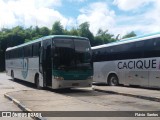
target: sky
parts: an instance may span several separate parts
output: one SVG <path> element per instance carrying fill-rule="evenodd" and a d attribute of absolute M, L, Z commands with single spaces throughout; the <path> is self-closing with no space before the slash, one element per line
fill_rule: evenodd
<path fill-rule="evenodd" d="M 45 26 L 51 29 L 53 24 L 56 21 L 60 21 L 65 29 L 71 29 L 72 27 L 76 28 L 82 23 L 87 21 L 90 25 L 90 29 L 95 36 L 98 30 L 99 29 L 106 30 L 110 33 L 116 36 L 116 35 L 120 34 L 122 36 L 134 30 L 137 35 L 141 35 L 148 34 L 156 32 L 160 32 L 160 0 L 0 0 L 0 29 L 5 27 L 6 28 L 11 28 L 17 26 L 17 25 L 22 26 L 25 28 L 38 25 L 40 27 Z"/>

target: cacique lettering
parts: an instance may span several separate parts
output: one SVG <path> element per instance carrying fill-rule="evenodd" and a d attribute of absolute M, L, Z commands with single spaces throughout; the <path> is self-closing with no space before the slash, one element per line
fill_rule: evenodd
<path fill-rule="evenodd" d="M 129 69 L 133 69 L 133 68 L 134 64 L 133 66 L 134 62 L 133 61 L 129 61 L 128 63 L 128 67 Z"/>
<path fill-rule="evenodd" d="M 143 69 L 143 62 L 140 60 L 136 62 L 136 67 L 139 69 Z"/>
<path fill-rule="evenodd" d="M 122 66 L 119 65 L 123 63 L 122 62 L 118 62 L 118 67 L 119 69 L 123 69 Z"/>
<path fill-rule="evenodd" d="M 156 68 L 156 59 L 151 59 L 153 60 L 145 60 L 131 61 L 133 60 L 130 61 L 118 62 L 118 69 L 143 69 Z"/>
<path fill-rule="evenodd" d="M 123 66 L 123 70 L 125 67 L 127 69 L 128 68 L 126 62 L 124 62 Z"/>
<path fill-rule="evenodd" d="M 147 65 L 147 61 L 145 59 L 144 61 L 144 67 L 145 69 L 149 69 L 151 64 L 149 61 Z"/>
<path fill-rule="evenodd" d="M 156 59 L 153 59 L 152 62 L 152 68 L 156 68 Z"/>

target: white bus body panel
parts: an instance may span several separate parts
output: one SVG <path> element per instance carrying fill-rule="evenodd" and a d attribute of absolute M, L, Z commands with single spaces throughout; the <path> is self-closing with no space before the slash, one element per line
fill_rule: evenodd
<path fill-rule="evenodd" d="M 119 80 L 123 80 L 125 78 L 124 74 L 123 74 L 120 72 L 116 70 L 116 65 L 115 61 L 108 61 L 106 62 L 94 62 L 94 72 L 93 81 L 96 82 L 107 83 L 108 85 L 108 81 L 107 80 L 110 74 L 112 73 L 116 74 Z"/>
<path fill-rule="evenodd" d="M 39 76 L 39 80 L 40 84 L 41 87 L 45 86 L 43 84 L 43 77 L 41 73 L 39 71 L 39 59 L 38 57 L 35 57 L 31 58 L 24 58 L 18 59 L 6 60 L 6 67 L 7 75 L 11 76 L 11 71 L 15 72 L 14 73 L 14 78 L 15 78 L 29 82 L 34 83 L 35 83 L 35 76 L 38 72 Z M 62 88 L 79 87 L 91 87 L 92 79 L 84 80 L 58 80 L 54 79 L 54 76 L 52 76 L 52 86 L 47 86 L 53 88 L 53 89 Z"/>
<path fill-rule="evenodd" d="M 154 88 L 160 87 L 160 71 L 150 71 L 149 76 L 149 87 L 156 87 Z"/>
<path fill-rule="evenodd" d="M 43 79 L 40 73 L 39 72 L 39 59 L 38 57 L 34 57 L 32 58 L 24 58 L 16 59 L 6 60 L 6 67 L 7 75 L 11 76 L 11 71 L 15 72 L 14 73 L 14 77 L 18 79 L 19 79 L 33 83 L 35 83 L 35 75 L 38 74 L 39 74 L 40 86 L 43 86 Z"/>
<path fill-rule="evenodd" d="M 96 82 L 107 82 L 107 76 L 110 71 L 115 71 L 115 64 L 111 62 L 95 62 L 94 65 L 94 77 L 93 81 Z"/>
<path fill-rule="evenodd" d="M 94 62 L 94 74 L 93 81 L 96 82 L 102 82 L 107 83 L 107 81 L 109 74 L 113 73 L 117 75 L 120 84 L 129 85 L 138 85 L 148 87 L 160 87 L 160 58 L 158 57 L 154 58 L 145 58 L 139 59 L 121 60 L 114 61 L 100 62 Z"/>

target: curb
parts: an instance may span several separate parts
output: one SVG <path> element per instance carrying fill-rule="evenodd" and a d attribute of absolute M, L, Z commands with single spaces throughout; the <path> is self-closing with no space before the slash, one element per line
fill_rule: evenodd
<path fill-rule="evenodd" d="M 4 93 L 4 97 L 10 100 L 10 101 L 14 101 L 12 102 L 19 107 L 23 112 L 25 112 L 30 113 L 35 111 L 32 111 L 32 110 L 28 108 L 16 99 L 12 97 L 6 93 L 5 95 Z M 37 120 L 48 120 L 46 118 L 40 117 L 31 117 L 32 119 Z"/>
<path fill-rule="evenodd" d="M 93 87 L 92 89 L 96 91 L 105 93 L 114 94 L 126 96 L 137 98 L 138 98 L 142 99 L 156 102 L 160 102 L 160 98 L 152 97 L 151 97 L 140 95 L 131 94 L 119 92 L 112 91 L 104 90 L 96 88 Z"/>

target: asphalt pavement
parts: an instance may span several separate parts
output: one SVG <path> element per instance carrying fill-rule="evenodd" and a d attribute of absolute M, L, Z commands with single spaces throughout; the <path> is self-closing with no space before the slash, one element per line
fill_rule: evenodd
<path fill-rule="evenodd" d="M 93 90 L 95 90 L 101 92 L 107 93 L 116 94 L 120 95 L 133 97 L 147 100 L 160 102 L 160 89 L 143 88 L 141 87 L 137 88 L 136 86 L 136 88 L 132 87 L 120 86 L 115 86 L 99 85 L 93 85 Z"/>
<path fill-rule="evenodd" d="M 60 90 L 44 89 L 46 90 L 36 90 L 33 85 L 25 82 L 17 81 L 13 82 L 4 74 L 0 74 L 0 84 L 1 88 L 6 88 L 1 91 L 1 96 L 3 96 L 3 99 L 0 99 L 0 101 L 8 101 L 8 103 L 6 104 L 0 103 L 5 106 L 9 106 L 8 104 L 11 104 L 13 110 L 18 110 L 18 106 L 22 111 L 27 111 L 31 112 L 38 111 L 47 111 L 51 111 L 52 115 L 54 111 L 74 111 L 72 117 L 42 117 L 44 118 L 38 117 L 41 119 L 48 119 L 50 120 L 55 119 L 59 120 L 68 119 L 66 120 L 79 119 L 93 120 L 105 119 L 118 120 L 116 119 L 126 120 L 130 119 L 137 120 L 145 119 L 146 120 L 151 120 L 149 119 L 157 120 L 160 118 L 156 117 L 82 117 L 74 117 L 76 111 L 91 111 L 92 116 L 98 116 L 98 113 L 94 113 L 94 111 L 109 111 L 107 112 L 114 111 L 151 111 L 155 112 L 156 111 L 160 111 L 159 95 L 160 91 L 158 90 L 154 90 L 139 88 L 120 87 L 100 86 L 95 86 L 95 85 L 91 88 L 68 89 Z M 11 110 L 10 108 L 6 109 L 2 108 L 1 110 Z M 9 99 L 10 101 L 6 100 Z M 60 114 L 62 113 L 57 113 Z M 121 113 L 116 113 L 119 114 Z"/>

